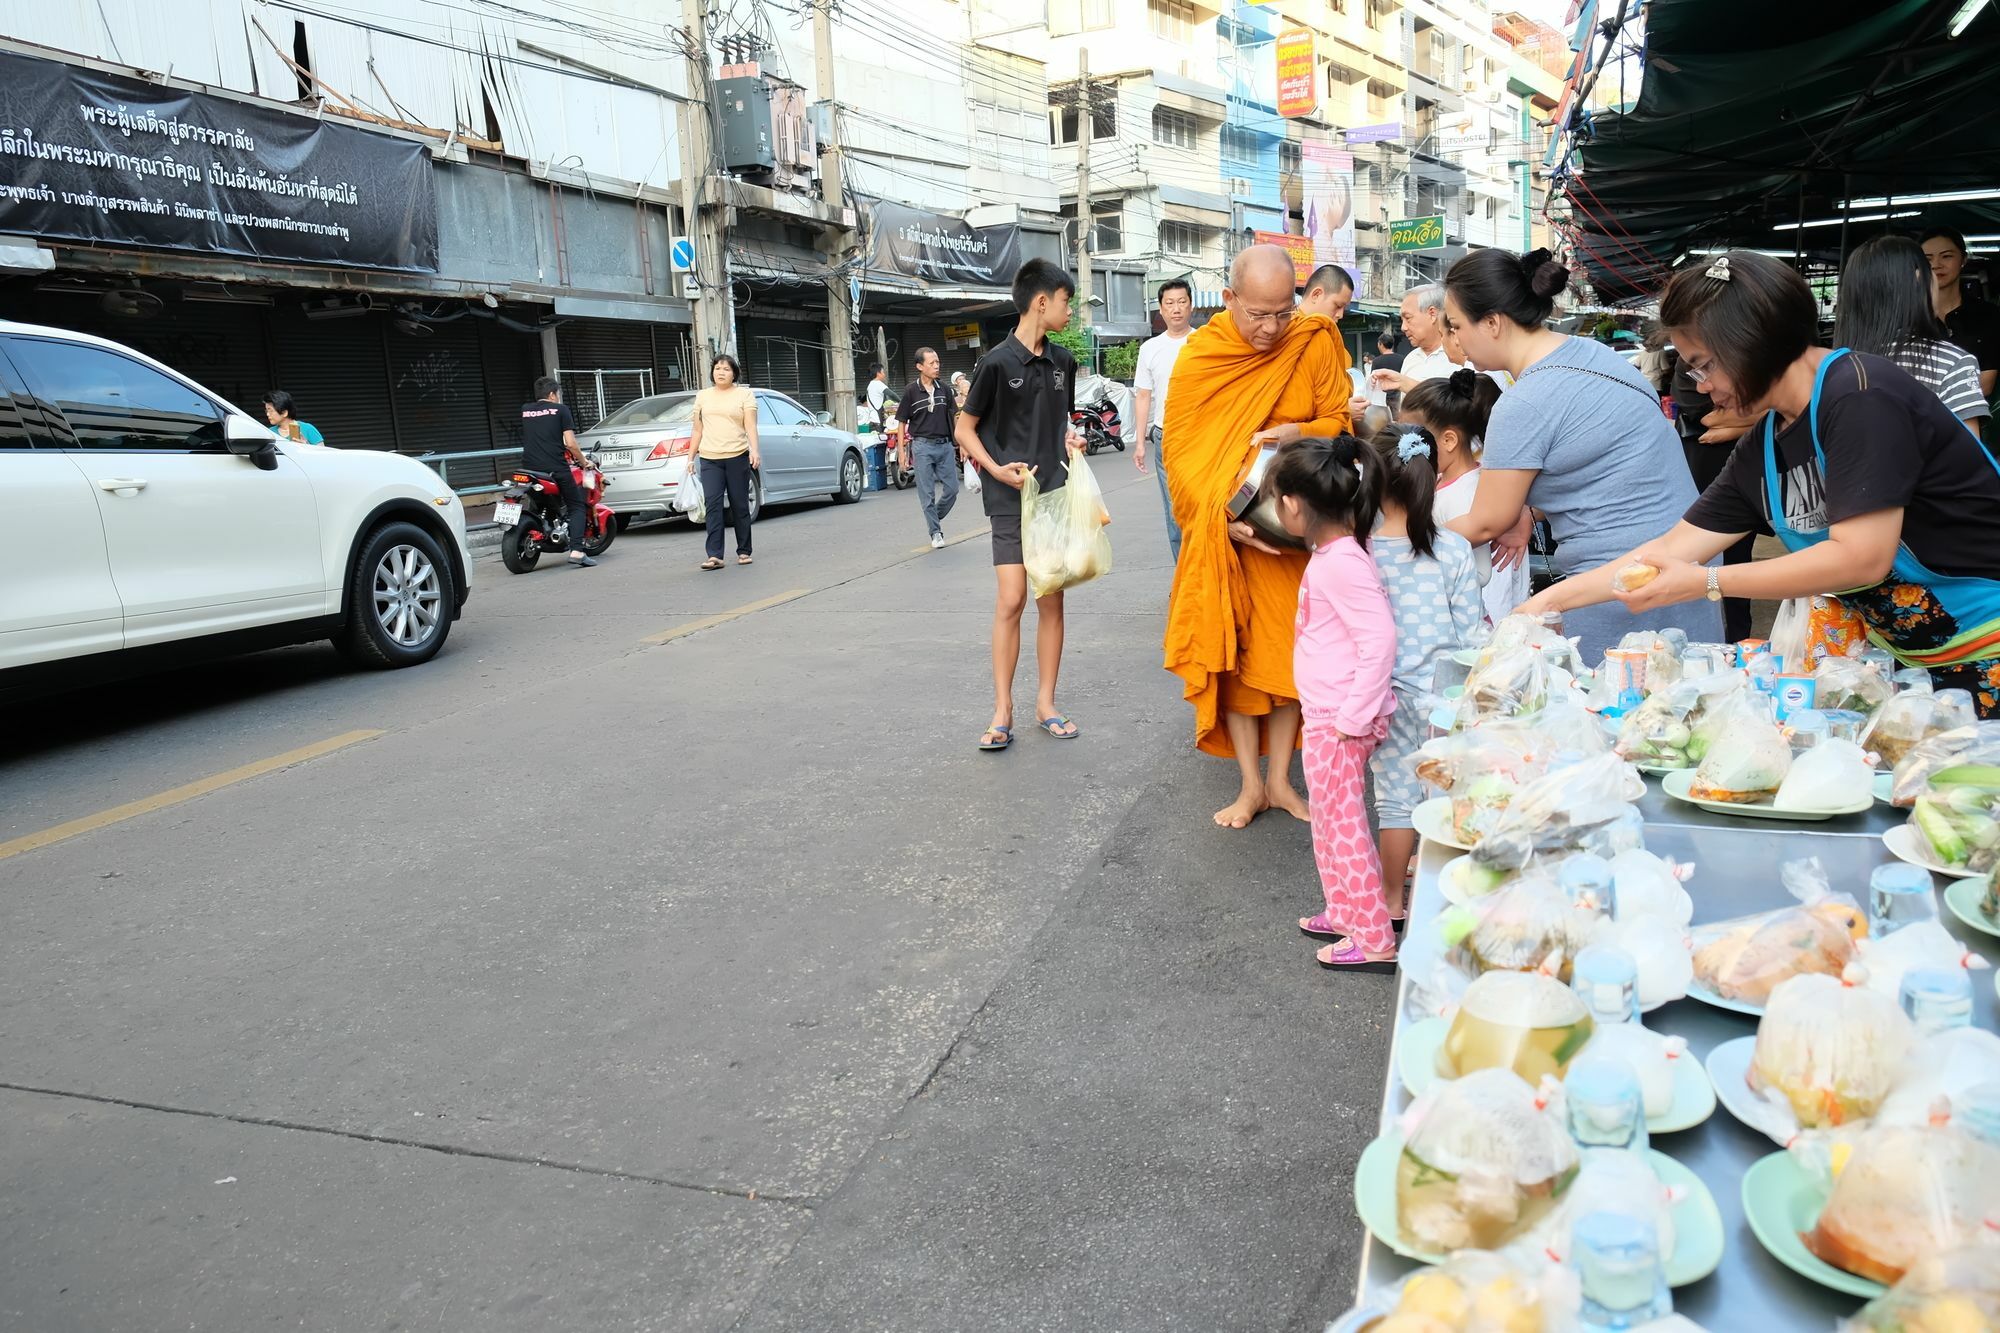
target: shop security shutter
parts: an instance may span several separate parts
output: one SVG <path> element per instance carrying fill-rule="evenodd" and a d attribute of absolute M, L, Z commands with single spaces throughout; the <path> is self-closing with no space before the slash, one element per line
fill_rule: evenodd
<path fill-rule="evenodd" d="M 402 449 L 416 453 L 465 451 L 492 448 L 478 330 L 473 319 L 465 318 L 447 323 L 420 325 L 429 332 L 418 337 L 392 325 L 386 335 L 391 384 L 391 399 Z"/>
<path fill-rule="evenodd" d="M 277 385 L 293 394 L 301 418 L 317 426 L 330 447 L 393 450 L 401 444 L 416 452 L 422 441 L 399 441 L 393 412 L 384 335 L 388 330 L 387 314 L 378 311 L 336 319 L 306 320 L 298 308 L 278 308 L 271 313 Z"/>

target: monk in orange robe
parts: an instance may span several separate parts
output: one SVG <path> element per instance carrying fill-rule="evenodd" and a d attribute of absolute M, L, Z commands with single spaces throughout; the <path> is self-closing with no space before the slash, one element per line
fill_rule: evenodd
<path fill-rule="evenodd" d="M 1348 357 L 1330 319 L 1294 313 L 1295 271 L 1290 253 L 1273 245 L 1256 245 L 1238 255 L 1223 295 L 1227 309 L 1189 337 L 1176 362 L 1163 432 L 1171 448 L 1166 471 L 1175 514 L 1183 533 L 1164 638 L 1165 666 L 1183 680 L 1185 696 L 1194 706 L 1196 743 L 1203 752 L 1237 759 L 1242 781 L 1239 797 L 1215 815 L 1217 825 L 1239 829 L 1273 806 L 1308 820 L 1308 803 L 1291 781 L 1291 757 L 1298 745 L 1302 720 L 1291 668 L 1297 600 L 1308 553 L 1265 543 L 1248 524 L 1229 522 L 1226 503 L 1261 445 L 1350 431 Z M 1259 774 L 1259 750 L 1270 754 L 1268 777 Z"/>

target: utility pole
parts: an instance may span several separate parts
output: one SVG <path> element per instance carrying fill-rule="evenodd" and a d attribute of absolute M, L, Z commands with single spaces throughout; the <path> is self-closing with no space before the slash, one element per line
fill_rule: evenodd
<path fill-rule="evenodd" d="M 717 354 L 729 348 L 733 338 L 729 268 L 722 205 L 706 200 L 715 159 L 711 120 L 713 101 L 706 43 L 705 0 L 682 0 L 683 21 L 690 44 L 687 54 L 690 101 L 679 105 L 683 152 L 680 167 L 683 217 L 696 251 L 690 293 L 694 321 L 694 389 L 706 384 L 709 365 Z"/>
<path fill-rule="evenodd" d="M 854 233 L 833 224 L 820 242 L 829 266 L 826 288 L 828 312 L 827 339 L 829 411 L 837 428 L 851 432 L 856 428 L 856 389 L 854 379 L 853 329 L 854 313 L 849 277 L 843 268 L 854 247 Z M 826 140 L 819 145 L 822 200 L 837 212 L 846 206 L 830 16 L 832 0 L 810 0 L 815 48 L 815 76 L 818 96 L 828 107 Z"/>
<path fill-rule="evenodd" d="M 1091 203 L 1090 158 L 1091 142 L 1094 132 L 1094 108 L 1086 45 L 1079 49 L 1078 163 L 1077 170 L 1077 233 L 1075 243 L 1076 304 L 1087 327 L 1091 322 L 1092 276 L 1088 245 L 1094 226 L 1094 214 Z"/>

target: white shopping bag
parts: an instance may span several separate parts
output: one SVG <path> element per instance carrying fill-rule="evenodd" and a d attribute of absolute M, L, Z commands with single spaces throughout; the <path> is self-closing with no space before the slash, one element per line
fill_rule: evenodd
<path fill-rule="evenodd" d="M 698 463 L 691 458 L 685 475 L 675 490 L 672 503 L 674 509 L 685 515 L 693 522 L 703 522 L 705 518 L 705 492 L 700 480 Z"/>
<path fill-rule="evenodd" d="M 963 479 L 963 489 L 969 492 L 978 492 L 981 488 L 981 481 L 978 468 L 969 458 L 964 464 Z"/>

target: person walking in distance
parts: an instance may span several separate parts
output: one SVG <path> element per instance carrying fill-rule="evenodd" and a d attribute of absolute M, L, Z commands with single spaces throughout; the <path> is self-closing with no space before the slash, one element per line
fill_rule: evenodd
<path fill-rule="evenodd" d="M 588 509 L 582 491 L 571 474 L 570 465 L 585 466 L 586 461 L 577 441 L 575 420 L 569 408 L 561 402 L 560 382 L 552 376 L 541 377 L 534 384 L 535 399 L 523 405 L 521 414 L 522 466 L 529 471 L 549 475 L 568 510 L 567 528 L 568 560 L 573 566 L 590 567 L 598 562 L 581 548 L 588 529 Z"/>
<path fill-rule="evenodd" d="M 944 546 L 942 524 L 954 506 L 959 492 L 960 476 L 954 436 L 957 405 L 947 385 L 940 381 L 941 364 L 937 351 L 923 346 L 914 355 L 919 378 L 907 385 L 899 401 L 900 412 L 913 453 L 916 485 L 932 548 Z"/>
<path fill-rule="evenodd" d="M 1182 537 L 1175 519 L 1166 476 L 1163 426 L 1170 380 L 1176 360 L 1191 331 L 1192 306 L 1191 285 L 1184 279 L 1172 279 L 1160 284 L 1156 300 L 1167 331 L 1148 339 L 1140 348 L 1135 375 L 1134 412 L 1139 431 L 1134 451 L 1134 466 L 1142 473 L 1147 470 L 1148 446 L 1152 447 L 1154 470 L 1159 482 L 1171 555 L 1177 564 Z"/>
<path fill-rule="evenodd" d="M 732 355 L 717 355 L 711 367 L 712 386 L 697 393 L 693 422 L 692 449 L 699 462 L 706 512 L 706 557 L 700 568 L 707 571 L 722 569 L 725 494 L 735 530 L 738 565 L 752 564 L 750 493 L 750 475 L 761 467 L 755 395 L 739 383 L 740 365 Z"/>
<path fill-rule="evenodd" d="M 1013 687 L 1020 649 L 1020 623 L 1028 592 L 1022 540 L 1021 489 L 1031 472 L 1045 495 L 1066 485 L 1068 466 L 1081 466 L 1081 439 L 1068 427 L 1074 404 L 1076 360 L 1047 335 L 1068 325 L 1074 282 L 1067 272 L 1047 260 L 1033 259 L 1021 265 L 1011 291 L 1020 318 L 1015 331 L 980 362 L 958 421 L 956 440 L 967 456 L 994 480 L 979 489 L 989 521 L 997 586 L 991 651 L 995 692 L 993 720 L 978 742 L 981 751 L 1005 751 L 1013 740 Z M 1037 598 L 1037 726 L 1056 740 L 1075 739 L 1079 728 L 1056 708 L 1055 695 L 1064 641 L 1064 593 L 1059 591 Z"/>
<path fill-rule="evenodd" d="M 266 420 L 274 432 L 291 441 L 315 445 L 324 444 L 322 433 L 312 424 L 297 419 L 295 404 L 291 394 L 283 390 L 274 389 L 267 392 L 263 400 Z"/>
<path fill-rule="evenodd" d="M 903 452 L 907 447 L 907 432 L 898 433 L 899 401 L 889 388 L 886 368 L 878 361 L 870 366 L 870 380 L 866 388 L 867 403 L 873 409 L 878 430 L 883 434 L 885 447 L 885 465 L 892 480 L 905 464 Z"/>

